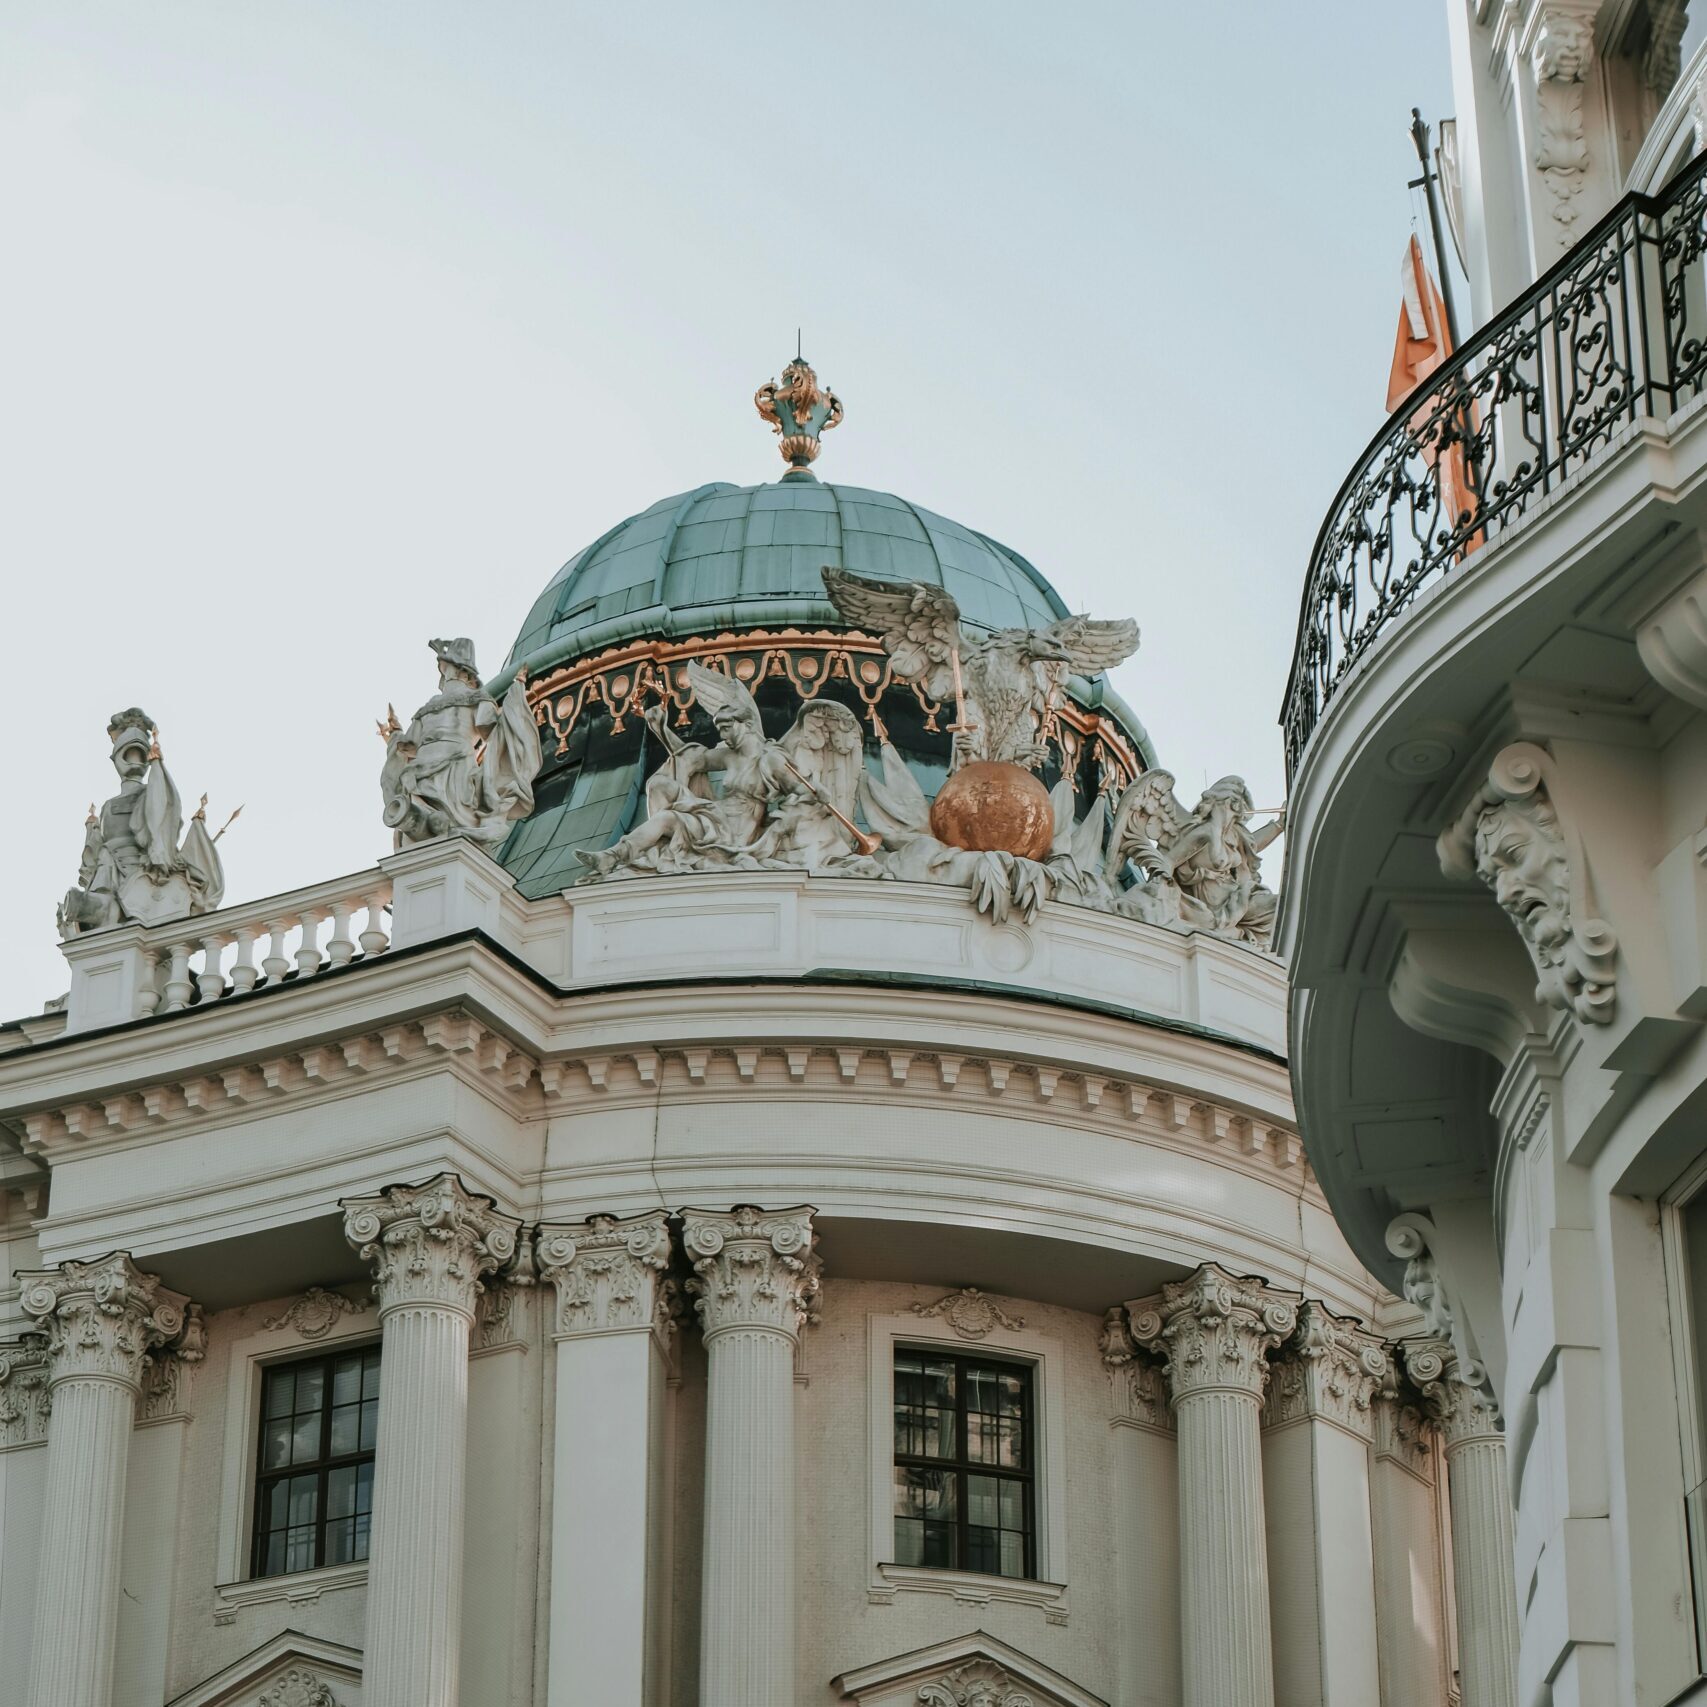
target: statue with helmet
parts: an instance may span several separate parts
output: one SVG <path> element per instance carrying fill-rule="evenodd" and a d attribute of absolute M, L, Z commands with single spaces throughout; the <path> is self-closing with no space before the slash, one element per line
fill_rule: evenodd
<path fill-rule="evenodd" d="M 399 850 L 448 835 L 463 835 L 494 855 L 516 822 L 533 811 L 533 782 L 543 757 L 538 731 L 526 695 L 526 674 L 519 671 L 500 702 L 484 689 L 479 677 L 472 640 L 459 637 L 428 642 L 438 661 L 440 691 L 419 708 L 405 729 L 392 707 L 377 729 L 387 748 L 381 776 L 384 820 Z"/>
<path fill-rule="evenodd" d="M 120 780 L 120 790 L 97 810 L 90 806 L 77 885 L 67 892 L 56 913 L 62 939 L 127 923 L 159 924 L 213 911 L 222 904 L 225 882 L 222 862 L 206 824 L 204 795 L 186 830 L 178 791 L 162 760 L 156 723 L 134 706 L 115 714 L 107 723 L 112 762 Z"/>

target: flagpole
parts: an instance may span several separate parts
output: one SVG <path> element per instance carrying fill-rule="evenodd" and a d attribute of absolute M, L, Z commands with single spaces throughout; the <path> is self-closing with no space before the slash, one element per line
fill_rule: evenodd
<path fill-rule="evenodd" d="M 1413 107 L 1410 131 L 1422 169 L 1422 177 L 1409 186 L 1424 188 L 1449 337 L 1454 351 L 1459 348 L 1459 335 L 1436 194 L 1437 176 L 1431 168 L 1428 156 L 1429 128 L 1420 117 L 1420 109 Z"/>

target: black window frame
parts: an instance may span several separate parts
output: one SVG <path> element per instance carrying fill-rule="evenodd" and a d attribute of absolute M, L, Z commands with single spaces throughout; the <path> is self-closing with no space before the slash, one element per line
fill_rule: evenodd
<path fill-rule="evenodd" d="M 1039 1363 L 1021 1357 L 953 1350 L 938 1344 L 895 1340 L 890 1359 L 891 1470 L 912 1468 L 951 1473 L 955 1479 L 954 1564 L 946 1566 L 918 1565 L 907 1569 L 949 1570 L 1007 1581 L 1038 1581 L 1038 1459 Z M 893 1418 L 897 1403 L 897 1360 L 903 1357 L 918 1357 L 955 1366 L 955 1454 L 952 1459 L 903 1453 L 895 1449 Z M 999 1571 L 980 1571 L 970 1565 L 968 1476 L 986 1476 L 1022 1484 L 1026 1524 L 1023 1574 L 1013 1578 Z M 969 1372 L 975 1368 L 1022 1376 L 1021 1431 L 1023 1469 L 1016 1469 L 974 1461 L 968 1456 Z M 891 1494 L 890 1553 L 895 1553 L 895 1516 Z"/>
<path fill-rule="evenodd" d="M 346 1521 L 328 1516 L 329 1478 L 333 1471 L 375 1462 L 376 1447 L 360 1448 L 359 1420 L 357 1451 L 333 1455 L 330 1450 L 334 1409 L 332 1372 L 337 1361 L 357 1355 L 365 1359 L 370 1354 L 380 1357 L 382 1341 L 375 1339 L 355 1344 L 343 1344 L 309 1354 L 270 1361 L 262 1366 L 255 1423 L 253 1504 L 249 1580 L 270 1580 L 326 1566 L 327 1535 L 332 1524 Z M 269 1377 L 283 1369 L 298 1371 L 318 1364 L 323 1368 L 319 1452 L 313 1460 L 272 1469 L 265 1466 L 268 1415 L 266 1403 Z M 274 1484 L 312 1473 L 316 1474 L 316 1502 L 314 1558 L 312 1564 L 269 1571 L 265 1568 L 267 1545 L 271 1533 L 266 1524 L 268 1497 Z M 368 1553 L 341 1563 L 365 1564 L 371 1551 L 371 1510 Z M 383 1362 L 380 1358 L 381 1393 L 375 1396 L 376 1405 L 383 1397 Z"/>

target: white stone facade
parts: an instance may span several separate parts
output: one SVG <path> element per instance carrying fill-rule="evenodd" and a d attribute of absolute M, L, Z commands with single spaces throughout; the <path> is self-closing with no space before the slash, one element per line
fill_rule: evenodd
<path fill-rule="evenodd" d="M 1446 1499 L 1449 1445 L 1394 1348 L 1425 1325 L 1353 1258 L 1304 1159 L 1281 1053 L 1284 969 L 1247 947 L 1047 903 L 1034 924 L 991 925 L 949 889 L 755 871 L 607 886 L 531 903 L 464 840 L 408 848 L 368 874 L 252 908 L 73 939 L 70 1007 L 2 1034 L 0 1117 L 18 1142 L 7 1158 L 0 1358 L 0 1646 L 41 1707 L 158 1707 L 162 1703 L 750 1707 L 816 1701 L 1258 1707 L 1313 1701 L 1447 1707 L 1460 1658 L 1445 1551 L 1488 1545 L 1474 1500 Z M 890 1503 L 895 1347 L 985 1355 L 1029 1373 L 1034 1435 L 1035 1569 L 1024 1578 L 895 1563 Z M 261 1577 L 251 1551 L 263 1374 L 294 1357 L 381 1346 L 371 1556 Z M 83 1335 L 37 1335 L 82 1308 L 113 1326 L 132 1362 L 99 1382 L 101 1418 L 82 1421 Z M 238 933 L 278 956 L 277 929 L 295 976 L 244 979 Z M 82 1505 L 53 1495 L 74 1457 Z M 143 1002 L 173 982 L 200 999 Z"/>

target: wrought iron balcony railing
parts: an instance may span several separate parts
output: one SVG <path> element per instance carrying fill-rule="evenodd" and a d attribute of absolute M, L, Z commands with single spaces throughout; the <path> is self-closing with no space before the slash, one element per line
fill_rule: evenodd
<path fill-rule="evenodd" d="M 1657 195 L 1629 194 L 1550 271 L 1409 396 L 1376 436 L 1345 480 L 1315 540 L 1281 720 L 1289 775 L 1295 771 L 1311 733 L 1344 677 L 1426 588 L 1446 576 L 1475 573 L 1480 553 L 1580 471 L 1629 424 L 1643 417 L 1663 420 L 1707 387 L 1707 159 L 1704 153 Z"/>

